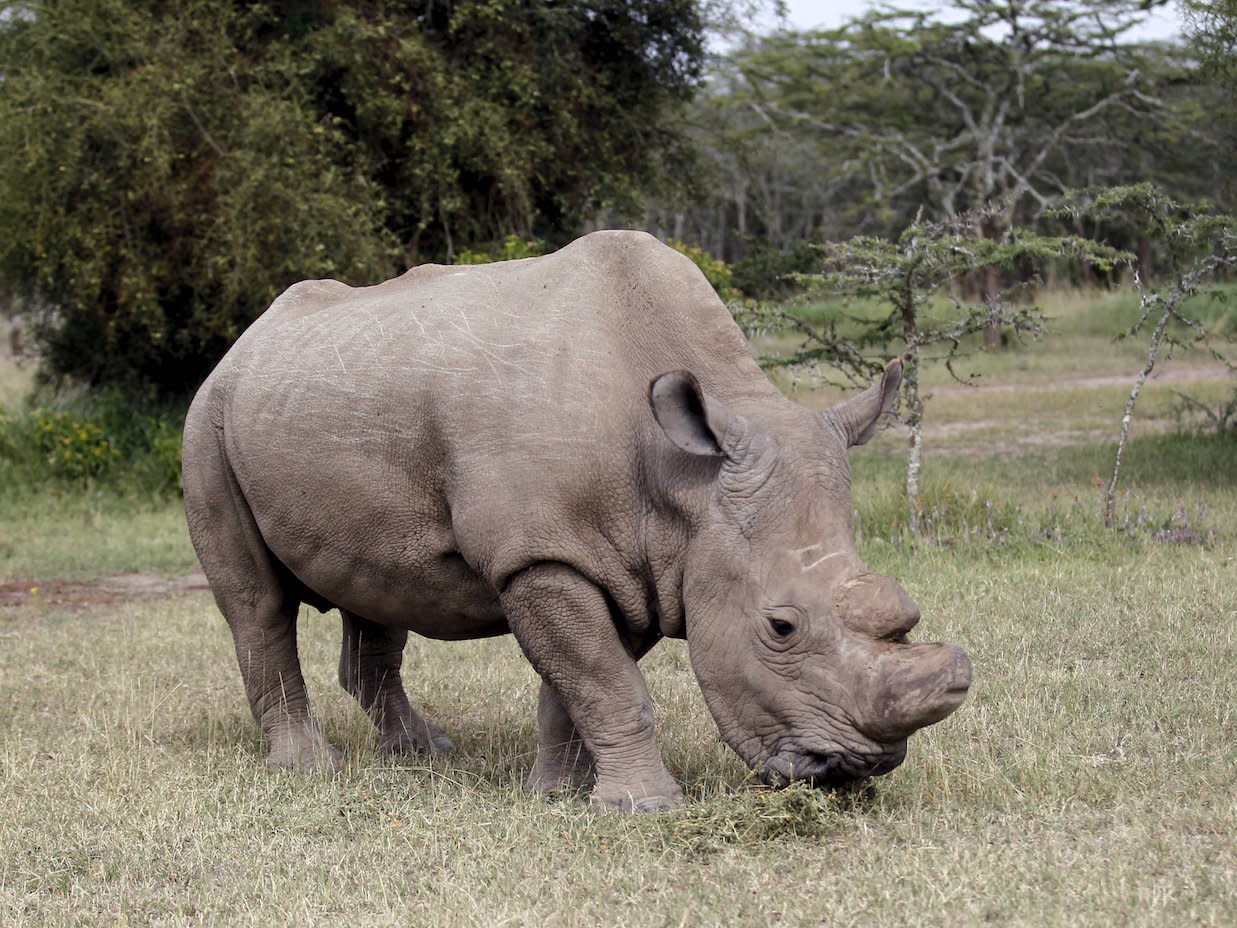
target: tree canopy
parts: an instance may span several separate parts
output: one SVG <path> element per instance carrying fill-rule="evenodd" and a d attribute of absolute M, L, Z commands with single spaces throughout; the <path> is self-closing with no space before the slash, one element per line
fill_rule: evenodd
<path fill-rule="evenodd" d="M 710 30 L 741 36 L 738 23 L 776 0 L 178 0 L 0 0 L 0 284 L 42 319 L 40 343 L 48 370 L 94 383 L 149 384 L 168 394 L 191 390 L 246 325 L 290 282 L 316 276 L 369 284 L 419 262 L 490 253 L 503 240 L 558 245 L 593 224 L 630 220 L 725 259 L 748 258 L 733 280 L 754 295 L 820 264 L 814 243 L 860 235 L 895 241 L 912 224 L 983 214 L 988 238 L 1038 220 L 1067 189 L 1151 180 L 1181 199 L 1212 198 L 1231 211 L 1237 203 L 1237 96 L 1233 92 L 1233 0 L 1186 0 L 1188 44 L 1128 42 L 1131 30 L 1159 0 L 951 0 L 934 8 L 885 2 L 836 30 L 751 36 L 721 51 L 707 49 Z M 1121 236 L 1080 217 L 1076 228 L 1040 231 Z M 1116 240 L 1152 261 L 1148 243 Z"/>
<path fill-rule="evenodd" d="M 669 112 L 694 91 L 705 50 L 701 5 L 689 0 L 578 0 L 549 4 L 502 0 L 278 0 L 266 3 L 237 0 L 21 0 L 0 3 L 0 227 L 0 274 L 17 292 L 49 309 L 44 340 L 51 369 L 96 383 L 139 380 L 172 391 L 192 388 L 240 331 L 283 287 L 300 278 L 330 276 L 356 283 L 374 282 L 406 266 L 515 233 L 564 240 L 600 207 L 635 209 L 640 196 L 678 176 L 686 150 Z"/>
<path fill-rule="evenodd" d="M 733 257 L 750 237 L 784 249 L 804 239 L 874 233 L 895 238 L 922 210 L 928 218 L 946 218 L 999 203 L 1007 212 L 990 216 L 996 224 L 1031 221 L 1068 188 L 1153 179 L 1187 197 L 1224 191 L 1232 153 L 1211 121 L 1225 94 L 1197 79 L 1188 50 L 1170 44 L 1129 42 L 1130 31 L 1147 15 L 1145 0 L 955 0 L 934 7 L 883 5 L 835 30 L 755 37 L 716 64 L 693 115 L 714 180 L 708 202 L 690 204 L 677 219 L 676 231 Z"/>

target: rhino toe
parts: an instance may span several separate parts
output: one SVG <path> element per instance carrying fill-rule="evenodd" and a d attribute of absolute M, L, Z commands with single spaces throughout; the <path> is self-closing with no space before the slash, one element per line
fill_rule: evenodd
<path fill-rule="evenodd" d="M 432 751 L 443 753 L 450 753 L 454 751 L 456 747 L 452 739 L 442 732 L 438 732 L 431 736 Z"/>
<path fill-rule="evenodd" d="M 612 808 L 625 813 L 666 812 L 683 806 L 683 795 L 677 784 L 671 782 L 663 789 L 655 792 L 642 790 L 637 791 L 621 788 L 608 788 L 601 786 L 595 787 L 590 797 L 593 804 Z"/>
<path fill-rule="evenodd" d="M 437 726 L 423 722 L 419 724 L 394 726 L 384 736 L 380 742 L 379 749 L 392 754 L 421 754 L 450 753 L 455 750 L 455 743 Z"/>
<path fill-rule="evenodd" d="M 343 766 L 343 755 L 318 732 L 310 731 L 285 732 L 273 737 L 266 761 L 268 768 L 287 769 L 302 772 L 331 774 L 340 771 Z"/>
<path fill-rule="evenodd" d="M 680 807 L 683 803 L 682 796 L 657 796 L 655 797 L 645 797 L 635 802 L 632 811 L 657 813 L 670 811 Z"/>

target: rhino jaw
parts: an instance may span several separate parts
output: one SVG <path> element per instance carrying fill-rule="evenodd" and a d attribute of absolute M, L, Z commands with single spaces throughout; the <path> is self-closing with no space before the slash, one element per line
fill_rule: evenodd
<path fill-rule="evenodd" d="M 783 747 L 758 767 L 757 774 L 763 783 L 774 788 L 781 788 L 792 782 L 806 782 L 813 787 L 834 788 L 847 786 L 871 777 L 883 775 L 890 772 L 900 765 L 906 756 L 907 740 L 903 739 L 881 747 L 874 753 L 857 753 L 851 750 L 815 751 L 792 746 Z"/>
<path fill-rule="evenodd" d="M 770 754 L 760 759 L 743 757 L 766 785 L 780 787 L 799 780 L 816 787 L 837 788 L 893 771 L 905 760 L 909 735 L 948 716 L 964 702 L 972 679 L 972 665 L 964 649 L 952 644 L 913 644 L 883 643 L 885 650 L 874 663 L 869 693 L 855 705 L 854 729 L 847 735 L 838 731 L 836 740 L 791 735 L 780 742 Z"/>

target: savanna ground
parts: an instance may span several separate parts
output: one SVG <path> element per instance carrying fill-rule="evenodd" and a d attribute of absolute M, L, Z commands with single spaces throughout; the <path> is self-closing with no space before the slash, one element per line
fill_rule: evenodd
<path fill-rule="evenodd" d="M 968 648 L 976 670 L 970 699 L 953 717 L 913 737 L 907 763 L 866 790 L 845 794 L 762 790 L 718 741 L 680 642 L 664 642 L 645 661 L 667 762 L 690 798 L 681 812 L 629 818 L 594 810 L 576 797 L 528 798 L 519 787 L 532 759 L 535 678 L 511 639 L 466 643 L 409 642 L 409 686 L 459 745 L 449 758 L 398 760 L 380 756 L 363 714 L 335 683 L 338 618 L 306 611 L 302 618 L 303 663 L 318 712 L 349 764 L 332 779 L 270 772 L 244 700 L 226 626 L 197 580 L 177 501 L 125 489 L 124 480 L 31 488 L 0 480 L 0 924 L 7 925 L 825 925 L 1229 925 L 1237 923 L 1237 717 L 1237 442 L 1175 422 L 1176 389 L 1217 407 L 1232 391 L 1231 376 L 1200 354 L 1178 356 L 1148 385 L 1139 406 L 1116 527 L 1103 529 L 1099 513 L 1124 397 L 1141 360 L 1139 343 L 1109 339 L 1119 308 L 1070 297 L 1050 306 L 1056 332 L 1042 343 L 976 358 L 982 388 L 964 390 L 931 373 L 924 513 L 928 540 L 909 542 L 900 490 L 905 436 L 891 429 L 852 455 L 861 550 L 872 567 L 898 577 L 923 609 L 917 638 L 954 640 Z M 0 404 L 15 409 L 28 386 L 28 371 L 0 362 Z M 808 391 L 798 399 L 823 406 L 833 396 Z"/>

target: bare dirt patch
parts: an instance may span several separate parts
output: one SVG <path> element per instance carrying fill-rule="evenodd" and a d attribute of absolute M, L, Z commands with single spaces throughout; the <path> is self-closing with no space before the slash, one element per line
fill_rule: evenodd
<path fill-rule="evenodd" d="M 144 598 L 209 590 L 205 576 L 200 571 L 177 577 L 169 577 L 138 573 L 119 574 L 95 580 L 81 581 L 56 578 L 40 580 L 16 580 L 0 581 L 0 614 L 28 607 L 74 609 Z"/>
<path fill-rule="evenodd" d="M 1041 379 L 1032 381 L 995 384 L 977 383 L 952 383 L 923 388 L 934 396 L 950 395 L 972 395 L 1026 392 L 1054 392 L 1072 390 L 1101 389 L 1115 387 L 1132 387 L 1137 375 L 1136 370 L 1128 374 L 1087 376 L 1068 376 L 1053 375 L 1050 380 Z M 1160 365 L 1148 378 L 1147 384 L 1169 386 L 1186 385 L 1215 380 L 1223 380 L 1232 374 L 1222 362 L 1199 362 L 1188 364 Z"/>

